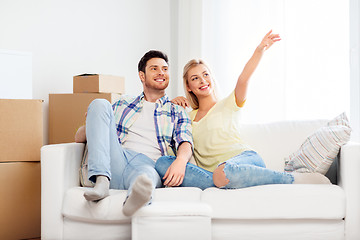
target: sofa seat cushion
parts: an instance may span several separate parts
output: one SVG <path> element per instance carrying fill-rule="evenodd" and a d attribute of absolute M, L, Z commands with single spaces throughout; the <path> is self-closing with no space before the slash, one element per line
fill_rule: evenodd
<path fill-rule="evenodd" d="M 266 185 L 246 188 L 233 190 L 226 190 L 215 188 L 210 188 L 205 190 L 202 195 L 202 201 L 209 204 L 212 207 L 213 213 L 212 219 L 341 219 L 345 217 L 345 194 L 342 188 L 336 185 L 320 185 L 316 184 L 282 185 Z"/>
<path fill-rule="evenodd" d="M 125 216 L 122 212 L 123 203 L 126 197 L 127 191 L 125 190 L 118 190 L 110 189 L 110 196 L 98 202 L 89 202 L 83 197 L 84 191 L 88 188 L 79 187 L 75 187 L 68 190 L 65 194 L 62 211 L 63 216 L 70 219 L 86 222 L 123 223 L 127 223 L 131 222 L 131 218 Z M 188 202 L 199 202 L 201 197 L 202 190 L 198 188 L 183 187 L 185 188 L 164 188 L 156 189 L 153 196 L 153 201 L 165 201 Z"/>

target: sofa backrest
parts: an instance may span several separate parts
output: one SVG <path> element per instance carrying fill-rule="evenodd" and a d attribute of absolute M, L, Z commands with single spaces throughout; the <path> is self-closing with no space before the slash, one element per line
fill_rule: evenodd
<path fill-rule="evenodd" d="M 288 121 L 260 124 L 241 124 L 239 131 L 241 132 L 242 137 L 247 144 L 261 155 L 264 160 L 267 167 L 274 170 L 283 171 L 284 169 L 284 159 L 292 153 L 296 151 L 306 139 L 308 137 L 321 127 L 326 125 L 327 121 L 325 120 L 308 120 L 306 121 Z"/>

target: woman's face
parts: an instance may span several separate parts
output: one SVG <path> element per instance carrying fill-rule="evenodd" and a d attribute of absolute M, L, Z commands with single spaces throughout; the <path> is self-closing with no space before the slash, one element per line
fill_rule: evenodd
<path fill-rule="evenodd" d="M 199 97 L 206 96 L 213 93 L 213 81 L 209 71 L 204 65 L 200 64 L 192 68 L 188 71 L 187 84 L 187 91 L 192 92 L 199 98 Z"/>

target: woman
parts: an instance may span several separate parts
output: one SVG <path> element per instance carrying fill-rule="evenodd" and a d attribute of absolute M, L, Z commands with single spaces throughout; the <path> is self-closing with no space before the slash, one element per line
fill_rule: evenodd
<path fill-rule="evenodd" d="M 195 186 L 203 189 L 214 186 L 221 188 L 226 188 L 233 189 L 268 184 L 318 183 L 329 183 L 329 180 L 323 175 L 316 173 L 289 173 L 274 171 L 266 168 L 263 160 L 257 153 L 244 143 L 237 129 L 238 115 L 245 102 L 249 80 L 259 63 L 265 51 L 271 47 L 274 43 L 281 40 L 279 34 L 273 34 L 271 30 L 264 37 L 245 66 L 237 81 L 234 91 L 226 98 L 220 101 L 216 98 L 215 83 L 210 70 L 206 64 L 201 60 L 191 60 L 185 65 L 183 74 L 184 86 L 187 98 L 193 110 L 190 114 L 192 122 L 194 145 L 194 154 L 195 160 L 198 166 L 188 163 L 185 175 L 184 180 L 180 186 Z M 168 179 L 167 172 L 167 168 L 172 163 L 172 159 L 168 160 L 161 158 L 157 160 L 156 167 L 157 171 L 164 181 L 164 186 L 169 186 L 170 179 Z M 189 104 L 180 98 L 178 98 L 173 101 L 180 105 L 185 106 Z"/>

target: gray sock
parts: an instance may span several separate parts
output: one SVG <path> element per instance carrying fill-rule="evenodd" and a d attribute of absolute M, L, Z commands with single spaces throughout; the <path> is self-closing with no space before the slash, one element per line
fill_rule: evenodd
<path fill-rule="evenodd" d="M 109 196 L 109 187 L 110 183 L 108 178 L 105 176 L 100 175 L 96 177 L 96 182 L 94 188 L 92 188 L 84 192 L 84 196 L 86 200 L 91 201 L 98 201 L 108 196 Z"/>
<path fill-rule="evenodd" d="M 319 173 L 299 173 L 295 172 L 293 173 L 294 179 L 294 184 L 331 184 L 330 180 L 328 178 L 323 175 Z"/>
<path fill-rule="evenodd" d="M 148 202 L 150 201 L 153 189 L 152 183 L 150 179 L 145 175 L 140 175 L 142 176 L 137 177 L 133 185 L 132 190 L 128 198 L 125 200 L 123 208 L 123 214 L 126 216 L 132 216 L 134 213 Z"/>

